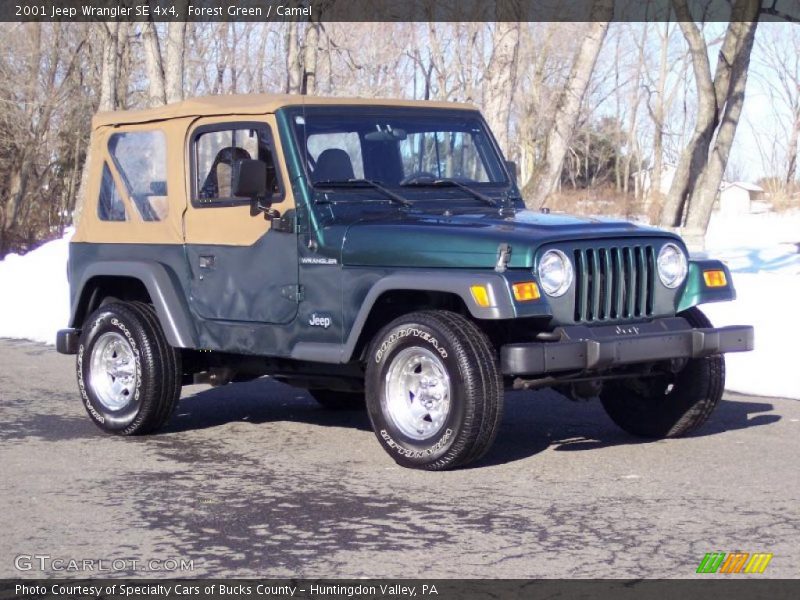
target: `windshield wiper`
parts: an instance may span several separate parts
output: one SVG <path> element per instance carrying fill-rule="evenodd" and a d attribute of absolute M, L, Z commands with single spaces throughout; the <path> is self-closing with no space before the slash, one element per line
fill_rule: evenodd
<path fill-rule="evenodd" d="M 495 199 L 476 190 L 467 185 L 452 179 L 434 179 L 432 180 L 417 180 L 400 185 L 403 186 L 428 186 L 432 187 L 451 186 L 459 188 L 467 192 L 475 198 L 492 207 L 499 208 L 500 206 Z"/>
<path fill-rule="evenodd" d="M 376 181 L 367 179 L 350 179 L 348 180 L 327 180 L 314 182 L 314 187 L 351 187 L 368 186 L 380 192 L 393 202 L 406 207 L 414 205 L 413 203 L 385 187 L 380 183 Z"/>

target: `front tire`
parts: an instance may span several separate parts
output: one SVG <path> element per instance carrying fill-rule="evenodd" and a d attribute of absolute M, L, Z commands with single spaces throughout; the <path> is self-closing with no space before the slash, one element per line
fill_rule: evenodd
<path fill-rule="evenodd" d="M 493 443 L 502 416 L 503 388 L 495 351 L 485 334 L 471 321 L 458 314 L 446 311 L 421 311 L 402 316 L 388 325 L 376 335 L 367 357 L 366 380 L 367 410 L 378 441 L 397 463 L 406 467 L 431 470 L 441 470 L 464 466 L 482 457 Z"/>
<path fill-rule="evenodd" d="M 724 389 L 725 377 L 725 363 L 723 354 L 694 359 L 689 359 L 685 367 L 675 375 L 636 380 L 623 380 L 607 384 L 600 395 L 603 406 L 609 416 L 620 428 L 636 436 L 648 438 L 667 438 L 684 436 L 694 431 L 707 422 L 720 400 Z M 699 308 L 694 307 L 677 315 L 685 318 L 693 328 L 707 328 L 713 325 Z"/>
<path fill-rule="evenodd" d="M 173 413 L 180 395 L 181 379 L 180 355 L 166 340 L 153 308 L 149 305 L 137 302 L 112 302 L 101 307 L 88 318 L 79 341 L 76 365 L 78 384 L 85 409 L 96 425 L 104 431 L 120 435 L 133 435 L 149 433 L 164 426 Z"/>

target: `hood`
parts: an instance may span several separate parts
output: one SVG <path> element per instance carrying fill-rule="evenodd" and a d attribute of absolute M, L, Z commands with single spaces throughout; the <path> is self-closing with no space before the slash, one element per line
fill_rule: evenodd
<path fill-rule="evenodd" d="M 344 265 L 359 266 L 410 267 L 492 268 L 496 264 L 499 244 L 506 243 L 512 247 L 510 268 L 532 268 L 537 248 L 550 243 L 576 240 L 678 237 L 668 232 L 620 220 L 542 213 L 521 209 L 511 216 L 502 216 L 496 212 L 447 215 L 409 211 L 358 220 L 349 225 L 344 233 L 341 261 Z"/>

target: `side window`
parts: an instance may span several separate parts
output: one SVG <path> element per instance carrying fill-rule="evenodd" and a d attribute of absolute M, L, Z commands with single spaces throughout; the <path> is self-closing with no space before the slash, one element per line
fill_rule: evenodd
<path fill-rule="evenodd" d="M 310 134 L 307 139 L 310 166 L 312 167 L 312 178 L 314 182 L 333 180 L 339 181 L 355 178 L 360 179 L 364 178 L 364 166 L 359 135 L 355 132 L 336 132 L 332 133 Z"/>
<path fill-rule="evenodd" d="M 272 140 L 269 130 L 266 126 L 248 127 L 237 124 L 230 129 L 215 129 L 203 131 L 195 135 L 193 145 L 195 184 L 194 200 L 201 205 L 226 205 L 249 202 L 247 198 L 236 197 L 233 193 L 236 168 L 239 161 L 255 159 L 265 162 L 267 166 L 267 188 L 274 195 L 279 195 L 281 190 L 276 168 Z"/>
<path fill-rule="evenodd" d="M 159 221 L 164 219 L 168 212 L 166 165 L 166 139 L 162 131 L 144 131 L 119 133 L 112 135 L 109 141 L 109 151 L 127 190 L 128 194 L 144 221 Z"/>
<path fill-rule="evenodd" d="M 124 204 L 115 184 L 110 170 L 108 164 L 104 164 L 99 197 L 98 202 L 98 216 L 101 221 L 126 221 L 126 213 Z"/>

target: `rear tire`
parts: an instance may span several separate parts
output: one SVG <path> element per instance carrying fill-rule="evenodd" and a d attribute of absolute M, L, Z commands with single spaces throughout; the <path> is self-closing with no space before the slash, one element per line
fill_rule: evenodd
<path fill-rule="evenodd" d="M 687 435 L 702 426 L 710 417 L 722 396 L 725 380 L 725 363 L 723 354 L 689 360 L 685 367 L 675 375 L 637 380 L 623 380 L 606 384 L 600 396 L 604 408 L 609 416 L 620 428 L 636 436 L 648 438 L 667 438 Z M 713 327 L 707 317 L 698 308 L 694 307 L 677 315 L 686 319 L 692 327 L 699 328 Z"/>
<path fill-rule="evenodd" d="M 363 410 L 365 406 L 365 397 L 363 392 L 349 392 L 321 389 L 313 389 L 308 392 L 322 407 L 331 410 L 345 411 L 350 410 Z"/>
<path fill-rule="evenodd" d="M 388 325 L 376 335 L 367 357 L 366 380 L 367 410 L 378 441 L 398 464 L 406 467 L 431 470 L 443 470 L 464 466 L 481 458 L 493 444 L 502 417 L 503 387 L 495 351 L 487 337 L 474 323 L 457 313 L 436 310 L 417 312 L 402 316 Z"/>
<path fill-rule="evenodd" d="M 179 352 L 168 344 L 154 311 L 150 305 L 138 302 L 112 302 L 101 307 L 88 318 L 80 337 L 76 365 L 78 384 L 84 406 L 97 426 L 107 432 L 122 435 L 137 435 L 152 432 L 166 424 L 176 408 L 181 388 L 181 365 Z"/>

